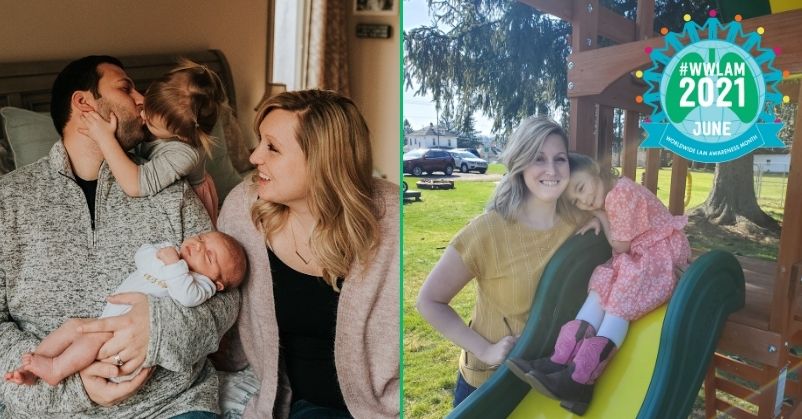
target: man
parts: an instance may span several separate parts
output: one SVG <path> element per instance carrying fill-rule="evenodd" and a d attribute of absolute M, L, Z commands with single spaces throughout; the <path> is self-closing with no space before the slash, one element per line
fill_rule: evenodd
<path fill-rule="evenodd" d="M 107 119 L 113 111 L 119 121 L 116 136 L 125 150 L 143 141 L 146 133 L 139 115 L 144 101 L 117 59 L 105 56 L 90 56 L 70 63 L 57 77 L 52 91 L 51 114 L 62 138 L 45 158 L 0 178 L 0 370 L 11 371 L 19 366 L 21 355 L 34 349 L 42 338 L 69 318 L 94 318 L 101 313 L 107 297 L 135 267 L 133 256 L 140 244 L 167 241 L 179 244 L 185 238 L 211 229 L 211 223 L 200 202 L 185 181 L 178 182 L 149 198 L 131 198 L 126 196 L 111 174 L 95 142 L 80 133 L 82 112 L 96 111 Z M 119 418 L 142 417 L 214 417 L 211 412 L 217 412 L 217 377 L 205 355 L 216 350 L 220 337 L 235 321 L 240 297 L 236 290 L 219 294 L 197 308 L 186 308 L 169 299 L 158 299 L 138 294 L 122 294 L 107 301 L 132 305 L 131 312 L 119 317 L 86 321 L 82 326 L 85 333 L 104 331 L 115 332 L 98 353 L 99 361 L 53 388 L 41 381 L 32 386 L 23 386 L 0 380 L 0 401 L 6 405 L 6 417 L 51 417 L 55 416 Z M 106 378 L 132 373 L 142 364 L 146 368 L 131 381 L 115 384 Z"/>

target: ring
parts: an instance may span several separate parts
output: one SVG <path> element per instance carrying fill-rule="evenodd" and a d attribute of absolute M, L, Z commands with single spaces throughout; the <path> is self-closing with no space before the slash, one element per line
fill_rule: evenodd
<path fill-rule="evenodd" d="M 119 355 L 120 354 L 117 354 L 113 356 L 113 363 L 117 366 L 122 366 L 124 363 Z"/>

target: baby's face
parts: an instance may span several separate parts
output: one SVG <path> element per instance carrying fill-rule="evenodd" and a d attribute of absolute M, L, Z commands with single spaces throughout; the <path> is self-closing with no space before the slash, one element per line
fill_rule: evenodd
<path fill-rule="evenodd" d="M 225 245 L 224 240 L 220 234 L 216 232 L 209 232 L 186 239 L 180 246 L 180 256 L 187 264 L 190 270 L 208 277 L 219 284 L 222 280 L 224 270 L 232 265 L 231 257 Z"/>

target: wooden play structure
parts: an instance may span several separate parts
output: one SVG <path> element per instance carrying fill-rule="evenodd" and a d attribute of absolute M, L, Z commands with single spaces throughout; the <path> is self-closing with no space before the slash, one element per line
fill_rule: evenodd
<path fill-rule="evenodd" d="M 802 288 L 799 284 L 802 274 L 802 179 L 802 132 L 798 128 L 794 135 L 778 258 L 776 263 L 739 257 L 746 281 L 746 307 L 729 316 L 704 382 L 706 418 L 716 417 L 720 411 L 736 418 L 802 417 Z M 637 151 L 640 141 L 639 116 L 651 114 L 651 108 L 635 102 L 634 98 L 645 91 L 645 86 L 631 74 L 638 69 L 644 70 L 652 65 L 645 47 L 662 48 L 664 40 L 654 32 L 654 0 L 638 0 L 635 21 L 628 19 L 600 5 L 598 0 L 518 0 L 541 11 L 572 23 L 571 54 L 568 58 L 568 94 L 570 101 L 570 139 L 572 149 L 610 162 L 613 124 L 613 107 L 625 110 L 625 118 L 621 174 L 635 179 Z M 782 53 L 774 60 L 774 67 L 791 72 L 779 86 L 782 94 L 790 97 L 792 103 L 799 103 L 802 87 L 798 77 L 802 70 L 802 2 L 773 9 L 771 14 L 745 19 L 741 22 L 745 31 L 752 32 L 761 26 L 766 29 L 761 41 L 764 46 L 781 48 Z M 677 156 L 673 156 L 669 208 L 673 214 L 683 214 L 688 161 Z M 654 192 L 657 188 L 660 153 L 659 149 L 648 149 L 644 185 Z M 750 409 L 745 409 L 720 398 L 722 392 L 753 405 Z M 597 45 L 600 37 L 613 41 L 616 45 L 601 48 Z M 795 123 L 797 128 L 802 126 L 802 112 L 797 112 Z"/>

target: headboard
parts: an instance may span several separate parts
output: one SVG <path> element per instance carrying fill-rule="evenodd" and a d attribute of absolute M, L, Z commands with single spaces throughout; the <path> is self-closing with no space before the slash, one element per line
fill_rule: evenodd
<path fill-rule="evenodd" d="M 18 62 L 14 63 L 0 63 L 0 107 L 12 106 L 40 112 L 48 112 L 50 104 L 50 92 L 56 76 L 71 60 L 53 60 L 49 61 Z M 158 78 L 175 66 L 179 57 L 184 57 L 207 66 L 219 74 L 225 87 L 232 108 L 236 109 L 235 91 L 231 72 L 227 60 L 221 51 L 217 50 L 148 55 L 116 56 L 123 64 L 127 73 L 135 82 L 137 90 L 143 93 L 152 81 Z M 5 167 L 13 167 L 10 152 L 0 118 L 0 175 L 6 173 Z"/>

